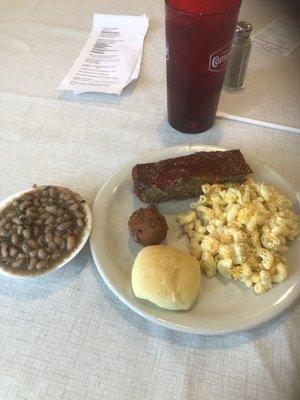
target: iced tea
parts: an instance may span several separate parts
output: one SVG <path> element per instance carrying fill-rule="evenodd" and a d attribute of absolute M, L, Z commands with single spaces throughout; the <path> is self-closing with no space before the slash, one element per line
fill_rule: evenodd
<path fill-rule="evenodd" d="M 215 118 L 231 44 L 238 16 L 241 0 L 204 0 L 200 1 L 192 0 L 166 0 L 166 36 L 167 58 L 167 87 L 168 109 L 168 119 L 171 126 L 180 131 L 188 133 L 198 133 L 209 129 L 213 124 Z"/>

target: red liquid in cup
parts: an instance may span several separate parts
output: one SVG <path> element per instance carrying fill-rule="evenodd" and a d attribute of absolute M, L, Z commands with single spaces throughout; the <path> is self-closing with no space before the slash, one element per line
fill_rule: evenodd
<path fill-rule="evenodd" d="M 167 87 L 168 109 L 168 119 L 171 126 L 180 131 L 188 133 L 197 133 L 205 131 L 213 125 L 221 91 L 231 43 L 233 37 L 241 0 L 204 0 L 200 1 L 192 0 L 166 0 L 166 34 L 167 56 Z"/>

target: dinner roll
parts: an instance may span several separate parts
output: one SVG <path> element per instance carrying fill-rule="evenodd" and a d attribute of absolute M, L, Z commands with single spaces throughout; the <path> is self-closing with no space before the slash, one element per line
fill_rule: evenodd
<path fill-rule="evenodd" d="M 160 245 L 154 245 L 143 248 L 136 257 L 133 267 L 132 274 L 132 286 L 135 296 L 149 301 L 160 307 L 171 310 L 187 310 L 193 305 L 197 297 L 199 291 L 201 276 L 199 263 L 195 258 L 176 249 L 168 246 Z"/>

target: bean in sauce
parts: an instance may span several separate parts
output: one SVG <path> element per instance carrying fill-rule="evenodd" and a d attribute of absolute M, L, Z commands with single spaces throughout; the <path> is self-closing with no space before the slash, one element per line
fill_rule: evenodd
<path fill-rule="evenodd" d="M 87 222 L 85 209 L 82 205 L 82 198 L 69 190 L 51 186 L 46 187 L 38 187 L 30 193 L 26 193 L 15 199 L 0 212 L 0 264 L 5 270 L 13 269 L 15 273 L 26 274 L 31 274 L 40 270 L 53 267 L 69 256 L 78 244 L 82 236 Z"/>

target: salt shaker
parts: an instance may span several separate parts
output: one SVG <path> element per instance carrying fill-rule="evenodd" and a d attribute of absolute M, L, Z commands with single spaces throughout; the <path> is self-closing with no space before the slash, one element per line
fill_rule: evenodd
<path fill-rule="evenodd" d="M 223 87 L 227 91 L 235 91 L 243 88 L 247 66 L 252 44 L 250 36 L 252 30 L 252 26 L 250 23 L 243 21 L 239 21 L 236 27 L 235 34 L 229 58 L 228 66 L 226 72 Z"/>

